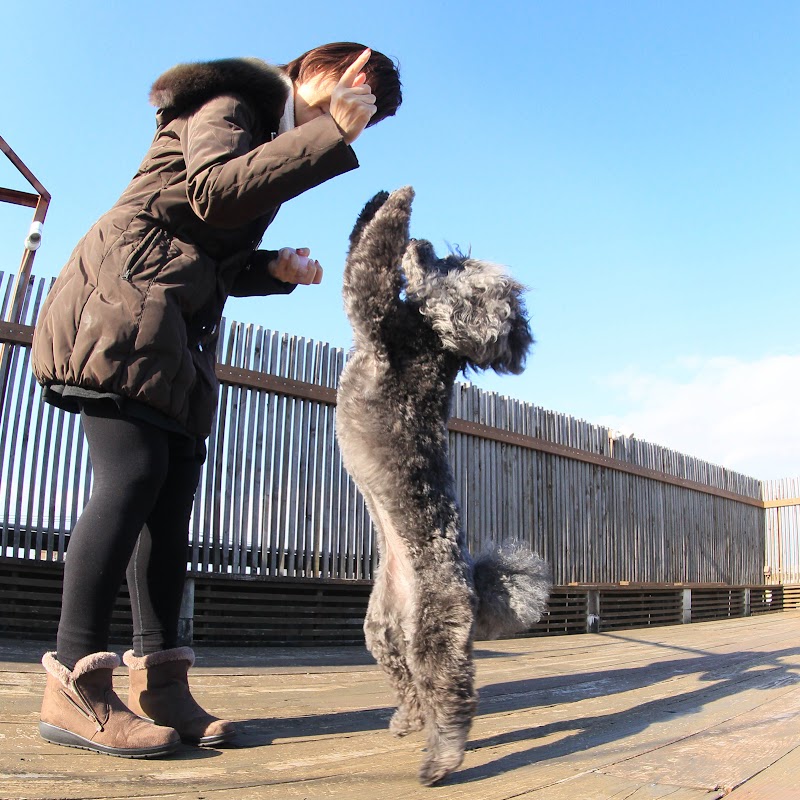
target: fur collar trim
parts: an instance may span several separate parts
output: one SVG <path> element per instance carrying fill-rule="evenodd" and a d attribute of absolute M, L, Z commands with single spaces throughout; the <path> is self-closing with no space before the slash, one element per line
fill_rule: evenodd
<path fill-rule="evenodd" d="M 179 64 L 158 77 L 150 90 L 150 103 L 173 117 L 192 111 L 210 99 L 223 94 L 234 93 L 242 95 L 255 105 L 255 110 L 277 120 L 283 112 L 292 85 L 280 69 L 256 58 L 235 58 L 204 62 Z"/>

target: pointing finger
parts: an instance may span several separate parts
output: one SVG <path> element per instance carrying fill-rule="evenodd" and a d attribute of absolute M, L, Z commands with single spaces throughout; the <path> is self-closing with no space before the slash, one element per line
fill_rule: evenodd
<path fill-rule="evenodd" d="M 355 86 L 359 74 L 368 61 L 371 55 L 371 50 L 367 47 L 344 72 L 339 82 L 339 85 L 348 88 Z M 361 83 L 366 79 L 364 78 Z"/>

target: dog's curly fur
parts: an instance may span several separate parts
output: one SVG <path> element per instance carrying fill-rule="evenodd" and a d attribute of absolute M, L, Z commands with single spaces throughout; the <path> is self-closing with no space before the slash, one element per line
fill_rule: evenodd
<path fill-rule="evenodd" d="M 533 340 L 522 299 L 523 287 L 500 266 L 456 254 L 438 259 L 429 241 L 408 240 L 413 188 L 406 187 L 389 194 L 381 192 L 365 205 L 351 235 L 343 289 L 346 310 L 354 332 L 354 350 L 341 377 L 337 405 L 337 433 L 345 466 L 361 490 L 377 530 L 380 564 L 365 623 L 367 645 L 390 679 L 399 701 L 389 729 L 398 736 L 426 728 L 428 747 L 420 772 L 420 782 L 431 786 L 459 767 L 476 705 L 472 647 L 473 637 L 490 638 L 529 628 L 543 614 L 549 590 L 548 572 L 542 560 L 525 548 L 511 545 L 482 554 L 473 562 L 467 550 L 447 451 L 447 422 L 453 385 L 459 372 L 468 368 L 519 373 Z"/>

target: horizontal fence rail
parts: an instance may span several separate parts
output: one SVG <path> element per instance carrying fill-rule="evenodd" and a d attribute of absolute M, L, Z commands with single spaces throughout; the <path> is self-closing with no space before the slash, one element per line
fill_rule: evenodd
<path fill-rule="evenodd" d="M 556 583 L 720 583 L 749 586 L 764 582 L 766 529 L 767 562 L 783 582 L 798 582 L 796 486 L 774 491 L 752 478 L 634 438 L 614 436 L 611 430 L 461 383 L 453 395 L 449 450 L 465 527 L 472 551 L 511 539 L 533 546 L 552 566 Z M 372 528 L 364 501 L 344 469 L 334 434 L 336 387 L 346 356 L 342 349 L 234 321 L 219 344 L 220 401 L 191 521 L 189 566 L 194 573 L 232 577 L 372 580 L 377 565 Z M 20 325 L 0 325 L 0 340 L 7 342 L 0 369 L 3 391 L 0 425 L 0 555 L 39 560 L 63 561 L 71 527 L 91 491 L 91 469 L 79 418 L 43 404 L 29 368 L 30 337 L 45 291 L 45 282 L 31 280 Z M 770 520 L 776 513 L 780 533 L 772 544 Z M 8 302 L 10 280 L 4 280 L 1 300 Z"/>

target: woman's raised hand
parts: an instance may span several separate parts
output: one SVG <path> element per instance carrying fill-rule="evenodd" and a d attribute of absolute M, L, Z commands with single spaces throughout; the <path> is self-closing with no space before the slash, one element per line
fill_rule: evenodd
<path fill-rule="evenodd" d="M 361 71 L 371 57 L 371 50 L 366 48 L 347 69 L 338 82 L 331 95 L 330 113 L 340 129 L 347 144 L 351 144 L 362 132 L 376 112 L 376 99 L 366 81 L 366 75 Z"/>

